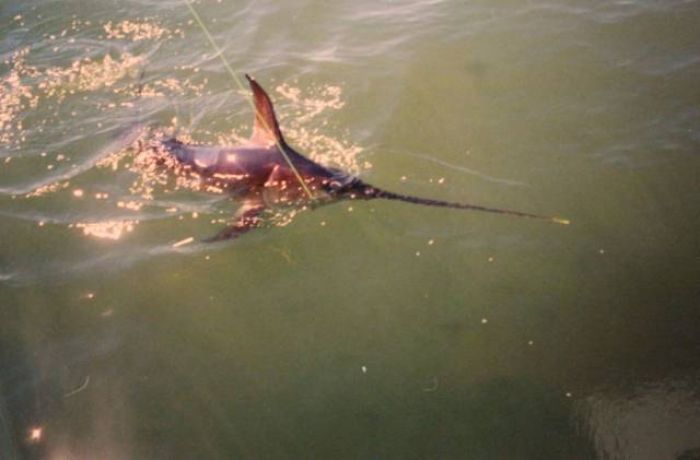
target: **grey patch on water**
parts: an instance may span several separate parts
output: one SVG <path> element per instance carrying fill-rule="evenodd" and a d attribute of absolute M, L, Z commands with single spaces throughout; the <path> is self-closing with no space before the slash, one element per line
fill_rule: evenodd
<path fill-rule="evenodd" d="M 688 450 L 687 450 L 683 452 L 677 457 L 676 456 L 676 460 L 700 460 L 700 447 L 697 448 Z"/>

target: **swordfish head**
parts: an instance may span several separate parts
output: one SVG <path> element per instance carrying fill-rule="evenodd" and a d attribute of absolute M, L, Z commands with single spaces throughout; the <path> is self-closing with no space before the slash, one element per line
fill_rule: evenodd
<path fill-rule="evenodd" d="M 250 76 L 246 75 L 253 93 L 255 112 L 252 135 L 246 143 L 234 146 L 202 146 L 186 144 L 174 138 L 161 142 L 161 146 L 183 169 L 202 178 L 207 188 L 227 191 L 245 200 L 258 198 L 264 195 L 266 200 L 272 195 L 275 202 L 298 203 L 309 201 L 322 203 L 362 195 L 359 191 L 363 184 L 360 180 L 338 169 L 324 167 L 301 154 L 288 145 L 280 129 L 272 102 L 265 90 Z"/>

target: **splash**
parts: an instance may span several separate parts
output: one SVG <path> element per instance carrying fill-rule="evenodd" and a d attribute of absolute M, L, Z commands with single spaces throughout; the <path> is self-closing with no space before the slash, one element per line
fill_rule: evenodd
<path fill-rule="evenodd" d="M 66 188 L 69 186 L 69 181 L 63 182 L 54 182 L 44 185 L 39 186 L 25 195 L 28 198 L 39 197 L 45 195 L 54 193 Z"/>
<path fill-rule="evenodd" d="M 152 201 L 157 191 L 172 192 L 183 190 L 198 191 L 203 189 L 211 193 L 223 193 L 223 190 L 211 186 L 207 186 L 200 176 L 192 173 L 181 165 L 175 158 L 163 149 L 161 144 L 162 140 L 172 136 L 171 129 L 153 129 L 149 135 L 149 139 L 132 150 L 132 161 L 125 166 L 135 177 L 129 189 L 131 194 L 140 196 L 144 200 Z M 183 132 L 178 138 L 184 142 L 191 142 L 192 140 L 189 134 Z"/>
<path fill-rule="evenodd" d="M 339 110 L 343 108 L 345 103 L 342 99 L 342 87 L 331 85 L 324 86 L 317 90 L 315 95 L 303 96 L 301 89 L 285 83 L 276 87 L 275 90 L 285 99 L 301 108 L 296 114 L 298 122 L 307 122 L 328 110 Z"/>
<path fill-rule="evenodd" d="M 35 94 L 29 84 L 23 83 L 22 76 L 33 73 L 33 69 L 26 64 L 26 57 L 29 52 L 29 48 L 24 48 L 14 53 L 3 63 L 11 69 L 0 81 L 0 144 L 11 147 L 16 147 L 26 140 L 22 118 L 25 112 L 36 108 L 39 102 L 39 96 Z"/>
<path fill-rule="evenodd" d="M 143 55 L 134 55 L 126 49 L 116 52 L 106 45 L 101 56 L 86 55 L 72 60 L 69 64 L 48 66 L 28 63 L 33 53 L 42 54 L 42 45 L 49 45 L 54 53 L 59 53 L 65 49 L 74 49 L 76 41 L 83 39 L 86 32 L 82 28 L 92 28 L 91 22 L 75 18 L 69 26 L 60 32 L 44 34 L 42 41 L 35 46 L 18 49 L 4 59 L 3 65 L 10 70 L 0 77 L 0 144 L 7 150 L 21 148 L 32 136 L 41 134 L 49 127 L 64 121 L 59 111 L 50 109 L 72 97 L 87 93 L 103 96 L 112 100 L 106 102 L 99 98 L 91 100 L 89 106 L 109 110 L 119 107 L 132 107 L 134 97 L 167 97 L 191 92 L 199 96 L 207 82 L 206 78 L 189 78 L 182 80 L 170 77 L 156 79 L 141 87 L 138 83 L 138 77 L 144 65 L 148 52 Z M 107 34 L 102 39 L 132 42 L 153 41 L 156 47 L 165 40 L 185 37 L 181 29 L 170 30 L 153 20 L 125 20 L 118 23 L 106 22 L 101 26 Z M 43 119 L 33 120 L 29 126 L 23 120 L 33 115 L 37 108 L 45 114 Z M 71 117 L 80 116 L 78 110 L 69 112 Z M 123 95 L 131 100 L 114 100 Z M 45 56 L 37 62 L 45 62 Z"/>
<path fill-rule="evenodd" d="M 335 85 L 323 85 L 305 90 L 286 83 L 277 86 L 276 91 L 284 102 L 292 107 L 290 111 L 281 113 L 283 117 L 282 128 L 285 134 L 293 144 L 314 160 L 325 165 L 338 167 L 356 175 L 371 168 L 371 163 L 361 159 L 362 147 L 349 141 L 345 136 L 341 137 L 324 133 L 321 131 L 334 131 L 327 121 L 331 116 L 333 112 L 341 110 L 345 105 L 342 87 Z"/>
<path fill-rule="evenodd" d="M 128 76 L 134 80 L 137 76 L 137 72 L 143 62 L 143 57 L 134 56 L 126 52 L 117 58 L 112 58 L 109 54 L 98 60 L 87 58 L 75 61 L 68 67 L 55 67 L 47 69 L 43 74 L 43 81 L 37 86 L 47 97 L 55 97 L 61 102 L 67 95 L 79 92 L 89 92 L 112 87 L 119 81 Z"/>
<path fill-rule="evenodd" d="M 101 239 L 118 240 L 127 233 L 133 231 L 135 226 L 139 222 L 130 220 L 109 220 L 101 222 L 81 222 L 69 225 L 82 230 L 84 235 Z"/>
<path fill-rule="evenodd" d="M 174 35 L 184 36 L 183 32 L 179 29 L 172 32 L 151 20 L 147 21 L 133 21 L 126 20 L 116 23 L 110 21 L 102 26 L 106 34 L 105 39 L 125 39 L 133 41 L 152 40 L 159 40 L 165 38 L 170 38 Z"/>

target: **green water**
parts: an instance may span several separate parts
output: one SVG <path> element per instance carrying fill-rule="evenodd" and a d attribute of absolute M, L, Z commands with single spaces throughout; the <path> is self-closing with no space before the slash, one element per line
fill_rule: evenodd
<path fill-rule="evenodd" d="M 272 93 L 287 139 L 318 161 L 351 170 L 368 182 L 396 192 L 570 218 L 570 227 L 496 215 L 380 202 L 341 203 L 298 214 L 226 244 L 209 245 L 198 242 L 216 233 L 237 205 L 224 196 L 199 193 L 151 177 L 128 142 L 133 127 L 147 124 L 145 139 L 162 130 L 203 143 L 232 143 L 247 136 L 252 117 L 247 94 L 237 89 L 181 1 L 1 1 L 0 6 L 0 389 L 0 459 L 451 458 L 476 459 L 700 459 L 700 213 L 698 185 L 700 174 L 700 4 L 696 1 L 469 1 L 243 2 L 203 0 L 196 5 L 235 71 L 252 73 Z"/>

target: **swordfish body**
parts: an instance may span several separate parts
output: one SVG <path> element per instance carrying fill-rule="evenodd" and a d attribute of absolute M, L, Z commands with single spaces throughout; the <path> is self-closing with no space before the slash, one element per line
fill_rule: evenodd
<path fill-rule="evenodd" d="M 262 224 L 260 216 L 270 205 L 278 203 L 302 206 L 309 204 L 323 204 L 348 199 L 389 199 L 431 206 L 482 211 L 540 219 L 568 225 L 566 220 L 515 211 L 415 197 L 391 192 L 372 186 L 341 170 L 320 165 L 301 154 L 287 144 L 280 129 L 271 100 L 265 91 L 253 78 L 246 74 L 253 94 L 256 113 L 251 137 L 247 143 L 236 146 L 207 146 L 189 145 L 172 138 L 161 143 L 166 153 L 172 156 L 183 169 L 200 177 L 205 184 L 228 193 L 242 201 L 243 205 L 228 226 L 208 241 L 215 241 L 235 238 Z"/>

